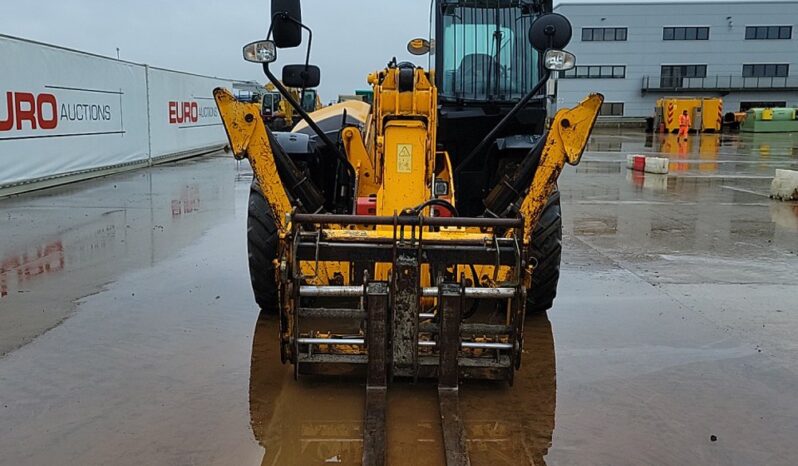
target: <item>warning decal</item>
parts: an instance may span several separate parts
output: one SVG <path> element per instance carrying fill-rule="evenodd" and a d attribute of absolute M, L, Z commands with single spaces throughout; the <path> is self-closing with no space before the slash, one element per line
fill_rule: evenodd
<path fill-rule="evenodd" d="M 412 173 L 412 144 L 398 144 L 397 149 L 397 173 Z"/>

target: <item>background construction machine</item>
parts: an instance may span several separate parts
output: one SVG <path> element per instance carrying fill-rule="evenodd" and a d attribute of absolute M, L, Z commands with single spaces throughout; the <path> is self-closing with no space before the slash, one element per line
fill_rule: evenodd
<path fill-rule="evenodd" d="M 261 115 L 268 128 L 275 131 L 286 131 L 291 129 L 295 124 L 301 120 L 301 116 L 296 112 L 287 100 L 283 99 L 281 95 L 272 83 L 268 83 L 265 87 L 265 92 L 262 97 L 261 104 Z M 286 88 L 295 100 L 301 103 L 301 106 L 304 111 L 310 113 L 323 108 L 316 89 Z"/>
<path fill-rule="evenodd" d="M 549 0 L 434 0 L 431 39 L 414 39 L 407 45 L 410 53 L 430 56 L 429 69 L 391 60 L 387 67 L 367 76 L 374 93 L 373 103 L 343 102 L 310 115 L 289 88 L 315 88 L 320 82 L 320 69 L 310 64 L 286 65 L 279 80 L 270 69 L 279 49 L 300 46 L 304 29 L 298 0 L 272 0 L 272 23 L 266 40 L 244 46 L 244 59 L 259 63 L 275 88 L 303 120 L 291 133 L 272 133 L 263 124 L 257 105 L 240 102 L 224 88 L 214 93 L 235 156 L 249 159 L 255 175 L 250 198 L 249 235 L 250 271 L 256 298 L 263 311 L 279 314 L 280 351 L 283 362 L 292 362 L 296 375 L 349 369 L 365 370 L 367 383 L 363 452 L 363 464 L 384 463 L 386 387 L 394 378 L 437 378 L 447 464 L 469 464 L 458 406 L 459 378 L 511 381 L 522 359 L 525 313 L 546 310 L 553 304 L 559 275 L 562 230 L 557 178 L 566 163 L 578 164 L 604 97 L 594 94 L 572 109 L 559 111 L 548 124 L 544 88 L 552 73 L 574 67 L 575 56 L 561 50 L 571 40 L 571 23 L 552 12 Z"/>
<path fill-rule="evenodd" d="M 679 129 L 679 117 L 683 111 L 687 111 L 692 123 L 690 131 L 715 133 L 722 131 L 723 117 L 723 100 L 718 97 L 698 97 L 694 98 L 676 97 L 668 97 L 657 100 L 655 107 L 654 128 L 659 132 L 677 133 Z"/>

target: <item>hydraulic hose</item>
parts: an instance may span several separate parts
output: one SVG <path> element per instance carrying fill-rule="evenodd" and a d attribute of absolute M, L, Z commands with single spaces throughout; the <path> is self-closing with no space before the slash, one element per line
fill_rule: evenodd
<path fill-rule="evenodd" d="M 472 317 L 477 311 L 481 302 L 481 299 L 474 299 L 469 309 L 463 314 L 462 319 L 464 320 Z M 475 266 L 473 264 L 469 264 L 470 269 L 472 273 L 473 278 L 475 287 L 480 287 L 481 285 L 478 278 Z"/>
<path fill-rule="evenodd" d="M 454 205 L 447 201 L 443 199 L 434 198 L 429 200 L 410 210 L 416 215 L 420 215 L 425 208 L 431 206 L 435 205 L 446 208 L 454 217 L 458 217 L 459 213 Z"/>
<path fill-rule="evenodd" d="M 506 126 L 515 115 L 528 104 L 531 99 L 541 90 L 548 80 L 551 72 L 546 69 L 541 79 L 531 91 L 521 99 L 483 139 L 458 165 L 455 169 L 454 174 L 456 180 L 460 173 L 477 155 L 485 150 L 489 144 L 494 142 L 499 132 L 506 127 Z"/>
<path fill-rule="evenodd" d="M 548 132 L 545 132 L 538 140 L 533 147 L 520 163 L 517 168 L 508 174 L 501 174 L 502 178 L 498 184 L 494 186 L 484 200 L 483 203 L 486 209 L 484 215 L 487 217 L 503 217 L 509 214 L 508 208 L 521 197 L 532 181 L 539 164 L 545 144 Z"/>
<path fill-rule="evenodd" d="M 338 147 L 319 127 L 316 123 L 301 106 L 290 94 L 282 84 L 270 70 L 268 63 L 263 63 L 264 72 L 271 82 L 280 93 L 289 103 L 316 134 L 335 155 L 341 162 L 347 172 L 350 179 L 350 183 L 354 181 L 355 177 L 355 170 L 344 153 L 340 151 Z"/>

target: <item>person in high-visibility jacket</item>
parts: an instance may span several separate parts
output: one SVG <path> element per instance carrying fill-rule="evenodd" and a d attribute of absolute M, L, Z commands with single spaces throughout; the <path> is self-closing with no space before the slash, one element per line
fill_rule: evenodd
<path fill-rule="evenodd" d="M 689 115 L 687 110 L 684 110 L 682 114 L 679 118 L 679 129 L 678 138 L 681 139 L 687 140 L 689 129 L 691 125 L 691 119 Z"/>

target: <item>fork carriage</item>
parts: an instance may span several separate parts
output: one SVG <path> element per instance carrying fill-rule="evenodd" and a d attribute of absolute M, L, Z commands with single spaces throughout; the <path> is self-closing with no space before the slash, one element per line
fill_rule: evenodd
<path fill-rule="evenodd" d="M 291 249 L 287 251 L 281 289 L 281 337 L 283 358 L 295 364 L 297 374 L 322 372 L 331 364 L 365 365 L 371 371 L 383 372 L 389 377 L 438 378 L 442 376 L 512 381 L 513 370 L 520 365 L 526 297 L 524 276 L 529 273 L 518 231 L 523 231 L 521 219 L 505 219 L 405 216 L 401 215 L 376 217 L 294 214 L 292 218 Z M 342 225 L 374 228 L 373 230 L 328 228 L 324 225 Z M 333 276 L 325 276 L 331 263 L 336 271 Z"/>

